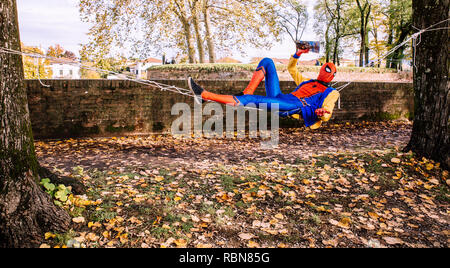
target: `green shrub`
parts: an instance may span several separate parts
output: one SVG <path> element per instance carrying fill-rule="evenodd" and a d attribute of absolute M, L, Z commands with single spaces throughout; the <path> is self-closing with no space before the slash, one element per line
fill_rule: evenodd
<path fill-rule="evenodd" d="M 40 183 L 44 188 L 47 193 L 54 198 L 54 203 L 59 206 L 61 207 L 68 201 L 69 197 L 72 193 L 71 192 L 71 188 L 61 184 L 57 186 L 51 183 L 50 179 L 46 178 L 42 179 Z"/>
<path fill-rule="evenodd" d="M 254 64 L 246 64 L 224 63 L 218 64 L 184 64 L 164 65 L 154 66 L 149 68 L 148 70 L 169 71 L 180 71 L 193 72 L 191 71 L 211 73 L 218 72 L 226 72 L 249 71 L 254 71 L 258 65 Z M 393 69 L 379 68 L 353 67 L 338 67 L 340 72 L 351 73 L 397 73 L 397 70 Z M 299 71 L 304 72 L 318 72 L 321 67 L 319 66 L 298 66 Z M 278 71 L 287 71 L 287 65 L 277 65 L 276 67 Z"/>

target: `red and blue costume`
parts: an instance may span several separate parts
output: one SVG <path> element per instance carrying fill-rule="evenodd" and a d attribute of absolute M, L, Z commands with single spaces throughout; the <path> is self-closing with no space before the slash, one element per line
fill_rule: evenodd
<path fill-rule="evenodd" d="M 263 103 L 270 110 L 273 104 L 279 105 L 280 116 L 284 117 L 291 116 L 298 119 L 300 113 L 303 118 L 306 126 L 315 129 L 319 128 L 324 121 L 330 120 L 335 104 L 339 97 L 339 93 L 333 88 L 328 85 L 334 78 L 336 74 L 336 66 L 332 63 L 328 63 L 322 66 L 319 76 L 317 80 L 306 80 L 298 71 L 296 67 L 299 56 L 306 51 L 298 51 L 291 59 L 288 68 L 297 85 L 296 90 L 289 94 L 283 94 L 280 87 L 279 78 L 273 60 L 266 58 L 260 62 L 248 86 L 242 94 L 236 96 L 215 94 L 202 89 L 191 80 L 188 82 L 196 95 L 200 95 L 203 99 L 236 106 L 241 105 L 255 104 L 258 108 Z M 265 82 L 266 96 L 253 95 L 256 89 L 264 78 Z"/>

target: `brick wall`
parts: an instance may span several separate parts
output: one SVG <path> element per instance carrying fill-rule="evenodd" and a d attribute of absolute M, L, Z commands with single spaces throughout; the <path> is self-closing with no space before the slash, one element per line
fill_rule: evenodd
<path fill-rule="evenodd" d="M 157 89 L 126 80 L 43 80 L 51 88 L 42 87 L 38 80 L 26 80 L 25 83 L 28 93 L 29 108 L 34 135 L 38 138 L 76 137 L 83 136 L 106 136 L 126 134 L 140 134 L 165 131 L 170 129 L 172 122 L 178 116 L 171 116 L 171 111 L 173 104 L 183 102 L 193 105 L 192 98 L 170 92 L 162 92 Z M 401 117 L 408 117 L 413 111 L 413 99 L 412 84 L 406 83 L 358 83 L 352 84 L 342 92 L 341 110 L 337 110 L 334 116 L 336 121 L 345 120 L 354 120 L 389 119 Z M 213 92 L 231 94 L 241 92 L 247 85 L 246 81 L 210 81 L 198 81 L 203 86 Z M 157 82 L 187 88 L 186 82 L 182 80 L 161 80 Z M 288 81 L 282 81 L 281 86 L 286 94 L 295 89 L 295 83 Z M 282 120 L 280 126 L 292 126 L 293 122 L 289 120 Z M 256 94 L 264 94 L 263 83 Z M 300 126 L 296 121 L 293 126 Z"/>

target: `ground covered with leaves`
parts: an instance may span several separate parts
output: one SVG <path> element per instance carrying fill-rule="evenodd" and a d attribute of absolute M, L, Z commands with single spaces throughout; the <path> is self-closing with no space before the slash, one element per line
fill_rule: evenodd
<path fill-rule="evenodd" d="M 67 209 L 73 218 L 72 230 L 64 234 L 47 233 L 45 247 L 193 247 L 201 248 L 260 247 L 449 247 L 449 173 L 432 161 L 401 152 L 409 140 L 411 124 L 403 122 L 376 123 L 364 122 L 357 124 L 343 124 L 329 125 L 316 132 L 300 129 L 281 130 L 279 148 L 263 149 L 259 139 L 177 139 L 168 135 L 138 137 L 73 139 L 53 141 L 36 141 L 36 149 L 41 164 L 59 174 L 80 179 L 88 188 L 88 193 L 80 197 L 69 192 L 57 203 Z M 44 181 L 45 186 L 49 188 L 49 181 Z"/>

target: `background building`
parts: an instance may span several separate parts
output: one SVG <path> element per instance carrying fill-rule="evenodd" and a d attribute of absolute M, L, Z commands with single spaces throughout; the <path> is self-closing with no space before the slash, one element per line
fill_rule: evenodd
<path fill-rule="evenodd" d="M 80 79 L 81 77 L 80 67 L 77 62 L 74 61 L 69 59 L 58 59 L 57 61 L 53 60 L 50 61 L 50 67 L 52 70 L 52 79 Z"/>

